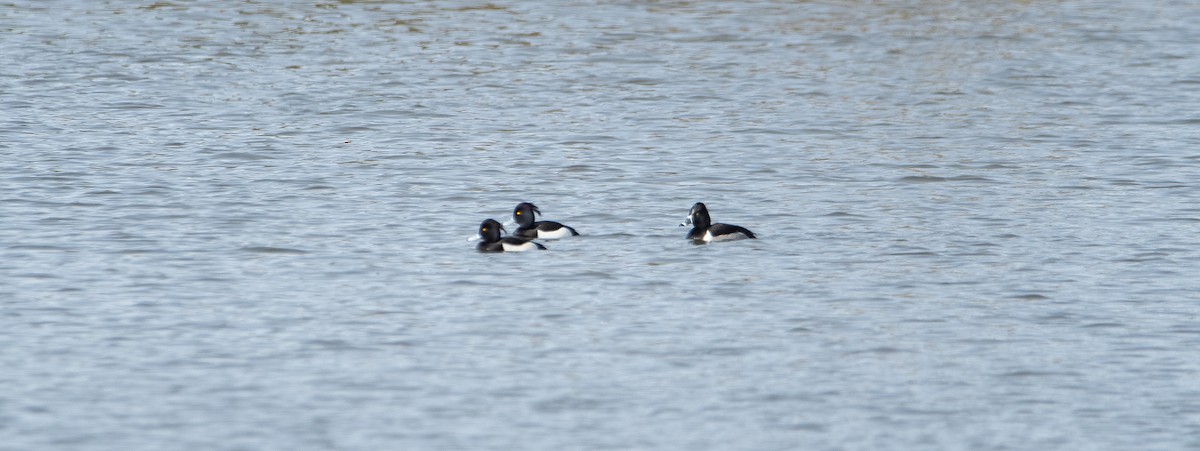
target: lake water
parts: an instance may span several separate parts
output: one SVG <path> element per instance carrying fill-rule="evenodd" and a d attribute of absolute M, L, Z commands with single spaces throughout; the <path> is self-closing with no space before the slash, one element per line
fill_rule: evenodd
<path fill-rule="evenodd" d="M 1175 450 L 1200 448 L 1200 5 L 1191 1 L 623 2 L 160 1 L 10 1 L 0 4 L 0 448 L 7 450 L 322 449 L 745 449 Z M 504 221 L 522 200 L 581 231 L 582 237 L 547 242 L 548 252 L 480 255 L 466 239 L 486 217 Z M 749 227 L 760 239 L 695 246 L 677 224 L 695 201 L 706 202 L 715 220 Z"/>

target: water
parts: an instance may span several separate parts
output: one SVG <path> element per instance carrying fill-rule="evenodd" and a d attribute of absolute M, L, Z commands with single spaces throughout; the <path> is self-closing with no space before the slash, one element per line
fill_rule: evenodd
<path fill-rule="evenodd" d="M 1200 8 L 1193 2 L 454 2 L 16 2 L 0 4 L 0 306 L 0 449 L 1183 449 L 1200 447 L 1199 203 Z M 464 240 L 487 217 L 505 220 L 522 200 L 585 234 L 532 254 L 483 255 Z M 761 239 L 694 247 L 676 225 L 695 201 L 707 202 L 715 220 L 750 227 Z"/>

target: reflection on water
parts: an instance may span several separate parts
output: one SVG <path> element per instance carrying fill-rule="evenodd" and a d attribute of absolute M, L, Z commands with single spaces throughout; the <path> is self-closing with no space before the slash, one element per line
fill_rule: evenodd
<path fill-rule="evenodd" d="M 789 2 L 511 3 L 336 1 L 311 3 L 219 2 L 19 2 L 0 5 L 1 50 L 9 62 L 0 73 L 0 205 L 0 292 L 6 320 L 0 328 L 0 430 L 15 449 L 307 448 L 522 449 L 594 448 L 747 449 L 1005 448 L 1172 449 L 1195 447 L 1196 335 L 1197 165 L 1198 8 L 1186 2 L 818 3 Z M 463 240 L 486 217 L 506 220 L 522 200 L 579 229 L 584 236 L 551 242 L 547 252 L 484 256 Z M 760 239 L 691 247 L 676 224 L 700 200 L 723 219 L 753 229 Z"/>

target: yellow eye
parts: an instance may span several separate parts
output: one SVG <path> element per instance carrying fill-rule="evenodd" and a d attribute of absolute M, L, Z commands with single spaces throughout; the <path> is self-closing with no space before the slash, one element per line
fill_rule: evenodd
<path fill-rule="evenodd" d="M 520 214 L 521 216 L 521 212 L 517 211 L 519 212 L 514 213 L 519 216 Z"/>
<path fill-rule="evenodd" d="M 485 227 L 480 230 L 486 232 L 488 229 Z"/>

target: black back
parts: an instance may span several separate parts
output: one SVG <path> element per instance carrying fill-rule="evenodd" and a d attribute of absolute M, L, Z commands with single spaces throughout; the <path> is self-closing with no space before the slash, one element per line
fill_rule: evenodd
<path fill-rule="evenodd" d="M 542 231 L 551 232 L 565 227 L 570 232 L 572 236 L 576 236 L 581 235 L 573 228 L 554 221 L 538 221 L 528 225 L 519 227 L 513 234 L 514 236 L 534 238 L 538 238 L 538 231 Z"/>
<path fill-rule="evenodd" d="M 744 234 L 747 238 L 756 239 L 756 236 L 749 230 L 743 227 L 729 224 L 718 223 L 710 226 L 708 230 L 714 237 L 719 236 L 740 233 Z M 701 232 L 701 237 L 704 235 Z"/>

